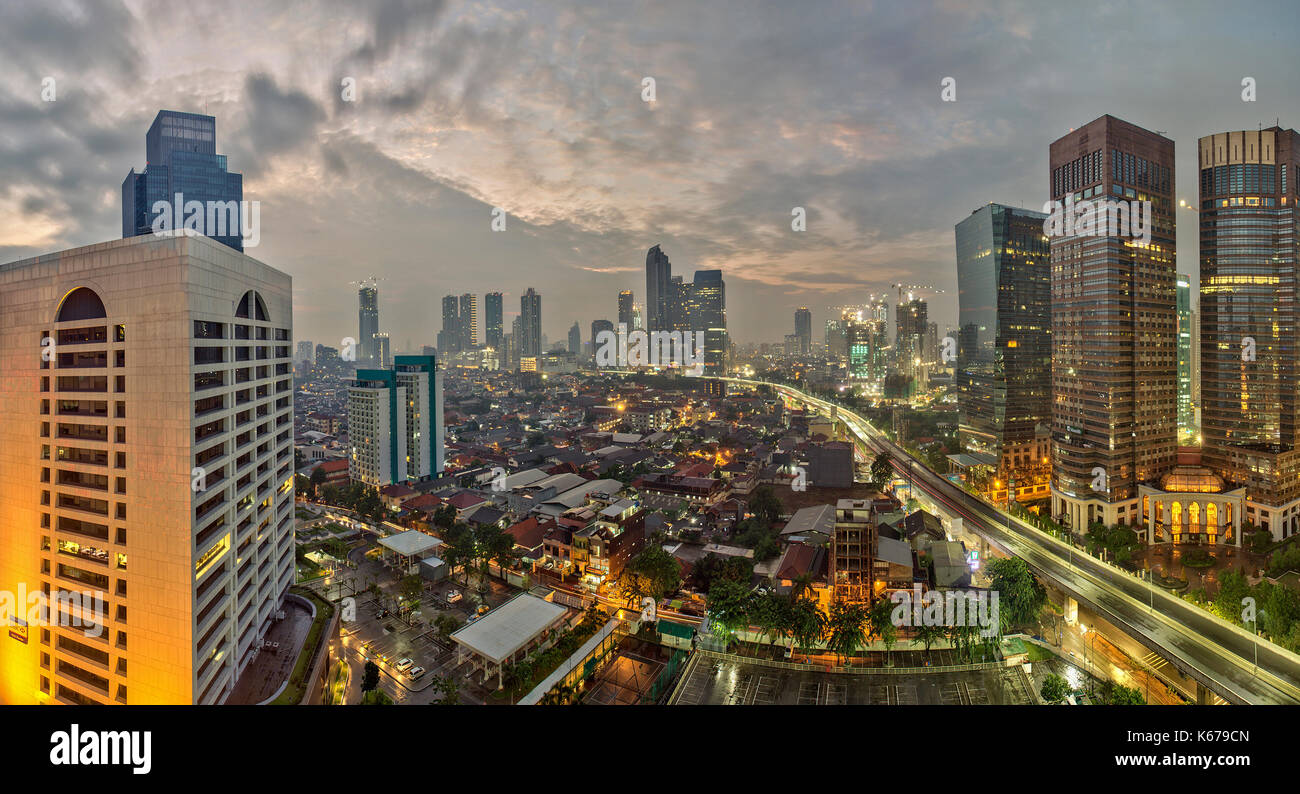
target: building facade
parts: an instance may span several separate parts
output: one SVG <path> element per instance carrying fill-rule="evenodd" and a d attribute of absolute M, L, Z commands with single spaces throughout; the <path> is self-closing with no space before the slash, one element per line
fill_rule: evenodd
<path fill-rule="evenodd" d="M 1051 425 L 1051 295 L 1050 250 L 1042 225 L 1047 216 L 1040 212 L 990 203 L 976 210 L 955 227 L 959 304 L 959 325 L 956 368 L 959 418 L 959 441 L 963 451 L 990 454 L 999 460 L 999 478 L 1025 481 L 1046 474 L 1051 468 L 1038 440 L 1038 428 Z"/>
<path fill-rule="evenodd" d="M 294 577 L 292 318 L 291 280 L 287 275 L 209 238 L 138 236 L 0 265 L 0 338 L 8 387 L 0 396 L 0 590 L 42 592 L 45 606 L 35 614 L 0 616 L 8 628 L 0 654 L 0 702 L 86 704 L 213 704 L 222 702 L 254 656 Z"/>
<path fill-rule="evenodd" d="M 1300 133 L 1276 128 L 1220 133 L 1199 139 L 1200 199 L 1201 428 L 1204 464 L 1230 483 L 1246 486 L 1246 520 L 1282 539 L 1300 532 L 1300 450 L 1296 450 L 1300 415 L 1296 381 L 1300 352 L 1296 298 L 1298 168 L 1300 164 Z"/>
<path fill-rule="evenodd" d="M 163 211 L 175 214 L 191 202 L 201 202 L 204 214 L 204 233 L 238 251 L 243 251 L 242 224 L 242 174 L 227 171 L 227 156 L 216 154 L 215 116 L 164 110 L 157 114 L 146 135 L 146 166 L 143 172 L 130 171 L 122 184 L 122 234 L 124 238 L 153 233 L 157 202 L 167 202 L 169 209 Z M 173 221 L 167 228 L 180 228 Z M 179 197 L 182 207 L 174 207 Z"/>
<path fill-rule="evenodd" d="M 1174 464 L 1177 441 L 1177 361 L 1174 141 L 1111 116 L 1103 116 L 1053 142 L 1049 150 L 1051 199 L 1077 217 L 1079 206 L 1103 208 L 1094 225 L 1075 224 L 1072 233 L 1051 234 L 1053 403 L 1052 440 L 1052 516 L 1078 533 L 1096 523 L 1139 525 L 1138 485 L 1158 478 Z M 1124 202 L 1124 213 L 1102 202 Z M 1141 233 L 1141 217 L 1146 217 L 1145 234 Z"/>

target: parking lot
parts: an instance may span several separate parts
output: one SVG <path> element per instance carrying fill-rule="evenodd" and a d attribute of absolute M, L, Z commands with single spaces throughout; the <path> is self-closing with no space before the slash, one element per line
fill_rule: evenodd
<path fill-rule="evenodd" d="M 842 673 L 783 669 L 755 663 L 739 662 L 696 654 L 688 664 L 680 690 L 671 705 L 1022 705 L 1034 703 L 1018 667 L 956 672 L 901 674 Z"/>

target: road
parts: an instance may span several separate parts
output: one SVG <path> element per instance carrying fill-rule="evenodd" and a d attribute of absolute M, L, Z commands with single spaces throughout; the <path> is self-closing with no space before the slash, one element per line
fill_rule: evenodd
<path fill-rule="evenodd" d="M 964 524 L 1007 554 L 1023 558 L 1032 569 L 1162 655 L 1228 701 L 1243 704 L 1300 704 L 1300 657 L 1263 640 L 1257 641 L 1252 634 L 1137 578 L 1076 550 L 1072 546 L 996 509 L 931 470 L 843 405 L 833 407 L 867 450 L 888 452 L 900 474 L 964 519 Z M 830 412 L 831 404 L 785 385 L 728 377 L 724 380 L 751 385 L 767 385 L 790 397 Z M 1258 670 L 1253 662 L 1258 652 Z"/>

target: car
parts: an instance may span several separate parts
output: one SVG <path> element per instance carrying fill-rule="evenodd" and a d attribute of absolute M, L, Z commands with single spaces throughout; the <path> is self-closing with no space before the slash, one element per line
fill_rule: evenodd
<path fill-rule="evenodd" d="M 445 601 L 450 604 L 454 604 L 458 602 L 462 599 L 461 591 L 453 589 L 448 592 Z"/>
<path fill-rule="evenodd" d="M 476 615 L 481 615 L 485 613 L 490 610 L 490 606 L 485 603 L 479 605 L 477 611 Z"/>
<path fill-rule="evenodd" d="M 395 667 L 399 672 L 408 670 L 413 667 L 414 661 L 408 658 L 403 658 L 396 663 Z"/>
<path fill-rule="evenodd" d="M 425 668 L 418 666 L 411 668 L 407 674 L 411 680 L 417 680 L 425 674 Z"/>

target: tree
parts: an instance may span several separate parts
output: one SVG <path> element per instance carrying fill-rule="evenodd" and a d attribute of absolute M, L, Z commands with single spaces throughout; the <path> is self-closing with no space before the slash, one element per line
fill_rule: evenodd
<path fill-rule="evenodd" d="M 915 627 L 913 643 L 923 645 L 925 652 L 928 656 L 933 644 L 946 636 L 946 629 L 941 625 L 930 625 L 923 622 L 922 625 Z"/>
<path fill-rule="evenodd" d="M 1065 701 L 1070 692 L 1070 687 L 1065 678 L 1055 674 L 1049 674 L 1043 681 L 1039 693 L 1048 704 L 1057 704 Z"/>
<path fill-rule="evenodd" d="M 319 488 L 326 482 L 326 475 L 322 467 L 318 465 L 313 470 L 309 478 L 309 483 L 311 487 L 311 492 L 314 496 Z"/>
<path fill-rule="evenodd" d="M 869 618 L 867 610 L 861 605 L 837 601 L 832 606 L 827 625 L 827 647 L 836 654 L 837 658 L 846 659 L 858 650 L 865 642 L 867 635 L 866 628 Z"/>
<path fill-rule="evenodd" d="M 1105 705 L 1145 705 L 1145 699 L 1139 690 L 1121 685 L 1116 684 L 1112 681 L 1108 680 L 1102 682 L 1098 693 L 1100 702 Z"/>
<path fill-rule="evenodd" d="M 624 573 L 628 578 L 627 585 L 634 598 L 647 595 L 655 599 L 656 603 L 676 591 L 681 585 L 680 568 L 675 558 L 656 543 L 649 543 L 628 564 Z"/>
<path fill-rule="evenodd" d="M 801 598 L 794 601 L 790 610 L 790 634 L 792 642 L 805 649 L 811 649 L 821 640 L 825 633 L 827 624 L 826 617 L 817 604 L 810 600 Z"/>
<path fill-rule="evenodd" d="M 886 652 L 886 662 L 888 666 L 892 666 L 892 659 L 889 654 L 897 639 L 898 630 L 892 619 L 894 605 L 892 601 L 882 598 L 874 603 L 869 610 L 868 619 L 872 634 L 884 644 Z"/>
<path fill-rule="evenodd" d="M 891 457 L 888 452 L 880 452 L 875 457 L 870 468 L 871 482 L 876 491 L 883 491 L 885 487 L 892 478 L 894 473 Z"/>
<path fill-rule="evenodd" d="M 755 489 L 748 503 L 748 509 L 755 519 L 768 527 L 777 521 L 782 513 L 783 507 L 770 485 L 762 485 Z"/>
<path fill-rule="evenodd" d="M 380 671 L 378 665 L 373 661 L 367 661 L 365 664 L 361 688 L 363 693 L 368 693 L 377 689 L 379 682 Z"/>
<path fill-rule="evenodd" d="M 459 705 L 459 682 L 451 675 L 445 676 L 438 676 L 434 678 L 430 688 L 433 693 L 442 697 L 431 701 L 431 705 Z"/>
<path fill-rule="evenodd" d="M 417 600 L 421 593 L 423 586 L 423 578 L 417 574 L 407 576 L 402 579 L 400 583 L 400 592 L 404 600 L 409 601 Z"/>
<path fill-rule="evenodd" d="M 995 559 L 987 565 L 987 570 L 991 580 L 990 588 L 999 592 L 999 613 L 1004 625 L 1036 623 L 1047 600 L 1046 590 L 1042 584 L 1032 573 L 1022 558 Z"/>
<path fill-rule="evenodd" d="M 707 595 L 707 609 L 714 625 L 721 633 L 728 634 L 749 628 L 751 603 L 749 585 L 725 579 L 714 581 Z"/>

